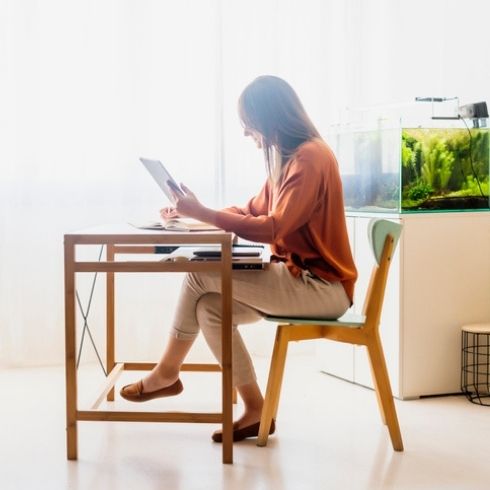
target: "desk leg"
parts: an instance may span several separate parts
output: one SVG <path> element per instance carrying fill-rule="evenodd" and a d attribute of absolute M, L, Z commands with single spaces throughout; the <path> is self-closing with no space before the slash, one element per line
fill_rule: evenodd
<path fill-rule="evenodd" d="M 76 321 L 75 298 L 75 270 L 74 266 L 75 258 L 75 246 L 72 240 L 65 237 L 64 252 L 65 294 L 65 359 L 66 381 L 66 414 L 67 446 L 67 458 L 71 460 L 77 459 L 77 420 L 76 416 L 77 408 L 77 385 L 76 362 Z"/>
<path fill-rule="evenodd" d="M 232 375 L 232 284 L 231 247 L 231 243 L 227 244 L 222 243 L 222 248 L 222 352 L 222 413 L 223 419 L 222 423 L 223 451 L 222 455 L 223 463 L 233 463 L 233 419 L 232 402 L 233 398 Z"/>
<path fill-rule="evenodd" d="M 106 275 L 106 369 L 107 373 L 111 372 L 115 365 L 115 278 L 113 272 L 107 272 Z M 106 254 L 107 258 L 107 262 L 114 262 L 114 244 L 107 244 Z M 112 388 L 107 395 L 107 401 L 114 401 L 114 388 Z"/>

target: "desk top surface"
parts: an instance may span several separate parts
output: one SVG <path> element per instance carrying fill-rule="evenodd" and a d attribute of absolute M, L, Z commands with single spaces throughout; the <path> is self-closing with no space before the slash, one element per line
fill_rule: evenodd
<path fill-rule="evenodd" d="M 165 230 L 142 228 L 137 227 L 128 223 L 107 223 L 66 232 L 65 235 L 103 235 L 107 234 L 118 235 L 124 235 L 128 234 L 133 235 L 166 235 L 170 234 L 175 235 L 202 234 L 219 235 L 230 233 L 223 230 L 191 231 L 183 231 Z"/>
<path fill-rule="evenodd" d="M 181 231 L 155 230 L 141 229 L 127 223 L 117 223 L 113 224 L 104 224 L 68 232 L 64 234 L 65 239 L 71 239 L 78 243 L 87 243 L 92 240 L 96 240 L 90 243 L 95 243 L 121 241 L 132 243 L 144 242 L 149 243 L 169 243 L 172 241 L 184 243 L 224 243 L 231 242 L 233 234 L 224 230 L 210 231 Z"/>

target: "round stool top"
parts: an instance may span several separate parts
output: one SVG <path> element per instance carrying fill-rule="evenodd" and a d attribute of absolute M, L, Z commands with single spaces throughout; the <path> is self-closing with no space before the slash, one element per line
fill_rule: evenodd
<path fill-rule="evenodd" d="M 490 323 L 477 323 L 473 324 L 465 325 L 462 327 L 462 331 L 472 333 L 486 333 L 490 334 Z"/>

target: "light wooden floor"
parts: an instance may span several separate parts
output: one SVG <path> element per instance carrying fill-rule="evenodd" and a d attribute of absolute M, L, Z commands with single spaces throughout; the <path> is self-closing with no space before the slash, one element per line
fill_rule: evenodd
<path fill-rule="evenodd" d="M 444 397 L 396 403 L 406 450 L 402 453 L 393 453 L 385 428 L 380 424 L 374 392 L 319 373 L 304 356 L 291 356 L 288 363 L 276 435 L 271 437 L 268 448 L 257 448 L 252 440 L 235 444 L 235 462 L 233 466 L 221 465 L 221 447 L 210 440 L 214 425 L 119 423 L 87 422 L 79 424 L 79 461 L 69 462 L 65 460 L 64 372 L 62 367 L 0 371 L 1 400 L 0 405 L 0 486 L 1 490 L 20 489 L 117 489 L 156 489 L 181 490 L 195 489 L 264 490 L 337 489 L 341 490 L 426 489 L 482 490 L 490 488 L 490 408 L 472 405 L 462 397 Z M 188 374 L 182 376 L 185 392 L 178 398 L 148 402 L 154 406 L 175 409 L 218 409 L 219 378 L 217 374 Z M 84 366 L 79 398 L 89 400 L 102 379 L 95 366 Z M 257 359 L 257 368 L 263 385 L 265 380 L 266 360 Z M 137 378 L 138 373 L 126 373 L 121 383 Z M 118 407 L 127 406 L 127 402 L 118 399 Z"/>

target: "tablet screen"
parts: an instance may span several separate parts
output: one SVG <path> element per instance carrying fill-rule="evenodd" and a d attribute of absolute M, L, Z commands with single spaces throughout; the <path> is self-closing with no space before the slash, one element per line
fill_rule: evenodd
<path fill-rule="evenodd" d="M 171 186 L 167 183 L 170 182 L 175 188 L 175 192 L 181 188 L 172 177 L 164 166 L 161 161 L 144 158 L 140 158 L 140 160 L 154 179 L 159 186 L 167 197 L 173 204 L 175 201 Z"/>

